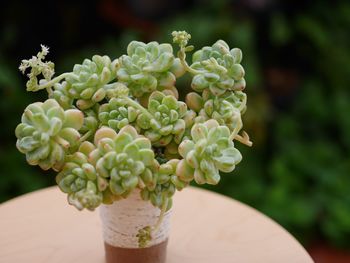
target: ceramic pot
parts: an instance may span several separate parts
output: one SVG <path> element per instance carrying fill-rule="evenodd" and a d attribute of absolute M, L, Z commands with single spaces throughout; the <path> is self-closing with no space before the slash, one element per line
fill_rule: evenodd
<path fill-rule="evenodd" d="M 160 209 L 153 206 L 149 201 L 145 201 L 141 199 L 139 190 L 135 190 L 128 198 L 116 201 L 110 205 L 104 205 L 100 206 L 100 215 L 102 222 L 102 226 L 105 249 L 106 261 L 108 263 L 165 263 L 166 257 L 166 251 L 169 235 L 171 210 L 166 213 L 162 222 L 157 231 L 152 234 L 152 239 L 145 248 L 139 248 L 137 235 L 139 230 L 147 226 L 153 226 L 156 224 L 160 214 Z"/>

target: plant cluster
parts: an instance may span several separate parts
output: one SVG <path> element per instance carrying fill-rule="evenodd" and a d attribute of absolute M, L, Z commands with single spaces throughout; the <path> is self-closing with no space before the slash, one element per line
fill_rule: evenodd
<path fill-rule="evenodd" d="M 199 184 L 217 184 L 220 179 L 220 171 L 227 173 L 233 171 L 242 158 L 241 153 L 235 148 L 234 139 L 250 146 L 249 136 L 244 131 L 240 134 L 243 125 L 241 117 L 246 108 L 244 70 L 241 65 L 242 53 L 237 47 L 232 49 L 222 40 L 194 52 L 191 65 L 186 62 L 186 54 L 195 48 L 187 45 L 191 36 L 184 31 L 174 31 L 172 41 L 180 47 L 175 57 L 172 45 L 167 43 L 161 44 L 155 42 L 145 43 L 133 41 L 128 45 L 127 54 L 113 60 L 106 56 L 94 56 L 74 66 L 73 71 L 54 77 L 54 63 L 45 61 L 48 50 L 44 45 L 37 55 L 28 60 L 23 60 L 20 69 L 24 74 L 29 69 L 27 91 L 46 90 L 49 98 L 44 102 L 37 102 L 29 105 L 24 111 L 21 123 L 16 127 L 17 149 L 26 155 L 27 162 L 32 165 L 38 165 L 45 170 L 52 169 L 58 172 L 56 181 L 61 190 L 68 195 L 68 202 L 80 210 L 85 208 L 92 211 L 101 204 L 108 204 L 126 197 L 135 189 L 139 189 L 141 197 L 161 209 L 160 221 L 165 212 L 171 208 L 173 195 L 177 190 L 181 190 L 193 181 Z M 193 92 L 188 94 L 185 103 L 179 100 L 175 80 L 186 73 L 191 75 Z M 142 229 L 138 235 L 140 246 L 145 246 L 157 229 L 159 221 L 156 226 Z"/>

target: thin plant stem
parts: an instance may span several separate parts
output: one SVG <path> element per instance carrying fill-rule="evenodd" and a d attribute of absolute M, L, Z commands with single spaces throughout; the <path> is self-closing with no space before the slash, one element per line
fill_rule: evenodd
<path fill-rule="evenodd" d="M 63 79 L 67 77 L 68 76 L 74 75 L 71 73 L 64 73 L 51 80 L 43 84 L 39 85 L 39 90 L 44 89 L 50 88 L 55 84 L 59 82 Z M 48 92 L 50 95 L 49 91 Z"/>
<path fill-rule="evenodd" d="M 51 87 L 47 87 L 46 90 L 47 92 L 49 97 L 51 97 L 53 94 L 52 88 Z"/>
<path fill-rule="evenodd" d="M 154 233 L 158 231 L 161 224 L 164 218 L 166 210 L 168 206 L 169 198 L 166 198 L 166 199 L 162 205 L 161 211 L 160 215 L 156 224 L 152 229 L 153 234 Z"/>
<path fill-rule="evenodd" d="M 178 57 L 180 60 L 181 64 L 185 69 L 188 72 L 195 75 L 198 74 L 202 73 L 202 71 L 199 71 L 192 68 L 187 64 L 186 59 L 186 54 L 183 48 L 181 48 L 181 49 L 178 53 Z"/>

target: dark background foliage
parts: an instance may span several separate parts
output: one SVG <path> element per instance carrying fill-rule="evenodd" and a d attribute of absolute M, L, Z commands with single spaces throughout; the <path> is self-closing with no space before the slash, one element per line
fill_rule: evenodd
<path fill-rule="evenodd" d="M 159 0 L 129 1 L 23 1 L 13 0 L 2 3 L 0 11 L 0 111 L 1 117 L 0 144 L 0 202 L 21 194 L 54 184 L 54 174 L 27 165 L 24 158 L 15 147 L 14 130 L 26 105 L 45 98 L 45 93 L 30 94 L 25 91 L 25 77 L 21 76 L 17 69 L 20 60 L 34 55 L 43 43 L 51 48 L 49 59 L 55 62 L 57 73 L 71 70 L 74 64 L 95 54 L 107 54 L 114 58 L 126 52 L 126 46 L 132 40 L 170 42 L 172 30 L 186 30 L 193 35 L 191 43 L 198 48 L 211 44 L 219 38 L 224 39 L 232 47 L 241 47 L 244 55 L 243 63 L 247 78 L 248 110 L 244 118 L 246 128 L 255 144 L 253 148 L 238 146 L 245 158 L 232 174 L 223 174 L 219 185 L 207 188 L 238 199 L 260 210 L 281 224 L 306 245 L 321 241 L 338 247 L 349 248 L 350 232 L 350 86 L 350 1 L 292 1 L 256 0 L 243 1 L 215 0 L 188 0 L 166 1 Z M 188 79 L 181 79 L 177 85 L 182 95 L 189 89 Z"/>

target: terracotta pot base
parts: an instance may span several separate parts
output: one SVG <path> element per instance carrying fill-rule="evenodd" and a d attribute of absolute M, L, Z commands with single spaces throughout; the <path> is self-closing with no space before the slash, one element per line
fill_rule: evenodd
<path fill-rule="evenodd" d="M 159 244 L 146 248 L 127 248 L 115 247 L 108 244 L 106 242 L 104 243 L 105 247 L 106 262 L 109 263 L 165 263 L 166 259 L 166 251 L 168 240 L 163 241 Z"/>

